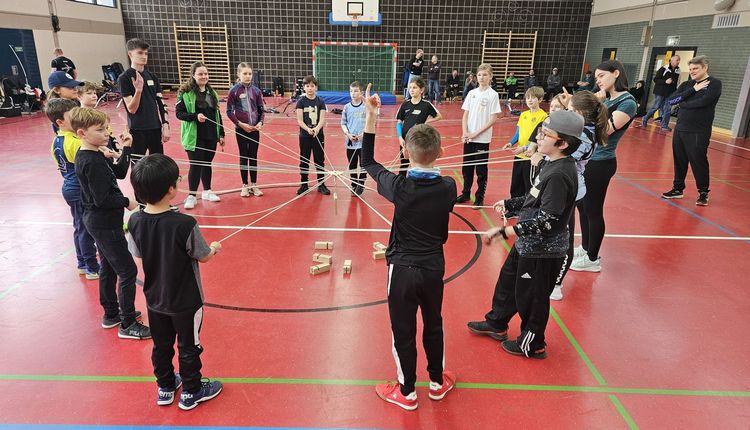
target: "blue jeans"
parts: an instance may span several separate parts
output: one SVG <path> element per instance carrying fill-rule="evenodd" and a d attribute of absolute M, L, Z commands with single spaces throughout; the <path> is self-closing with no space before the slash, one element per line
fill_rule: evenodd
<path fill-rule="evenodd" d="M 89 232 L 96 242 L 99 248 L 101 263 L 99 286 L 100 303 L 104 309 L 105 316 L 109 318 L 114 317 L 119 314 L 122 322 L 122 327 L 129 327 L 135 320 L 135 287 L 137 272 L 137 267 L 129 250 L 126 238 L 122 228 L 110 229 L 97 229 L 86 226 Z M 117 284 L 119 276 L 119 289 Z"/>
<path fill-rule="evenodd" d="M 649 118 L 658 110 L 660 111 L 661 119 L 661 127 L 666 130 L 669 126 L 669 122 L 671 113 L 671 107 L 668 102 L 669 97 L 667 96 L 655 95 L 653 104 L 646 114 L 643 118 L 643 126 L 646 126 Z"/>
<path fill-rule="evenodd" d="M 79 193 L 71 193 L 63 191 L 63 196 L 70 209 L 73 220 L 74 231 L 73 236 L 77 259 L 77 267 L 91 273 L 98 273 L 100 268 L 99 264 L 96 257 L 97 252 L 94 240 L 89 233 L 83 223 L 83 215 L 84 211 Z"/>
<path fill-rule="evenodd" d="M 428 80 L 428 99 L 431 101 L 435 101 L 439 103 L 441 100 L 441 94 L 440 89 L 439 80 Z"/>

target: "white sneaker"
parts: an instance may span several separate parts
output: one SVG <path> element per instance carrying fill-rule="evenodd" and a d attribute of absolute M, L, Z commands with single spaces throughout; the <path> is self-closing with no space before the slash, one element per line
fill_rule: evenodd
<path fill-rule="evenodd" d="M 563 285 L 555 285 L 554 289 L 549 298 L 553 300 L 559 301 L 563 299 L 562 286 Z"/>
<path fill-rule="evenodd" d="M 573 251 L 573 260 L 579 259 L 584 255 L 586 255 L 587 251 L 581 246 L 577 246 L 579 247 L 575 247 Z"/>
<path fill-rule="evenodd" d="M 196 206 L 197 201 L 196 197 L 192 195 L 189 195 L 186 199 L 184 203 L 184 209 L 192 209 Z"/>
<path fill-rule="evenodd" d="M 601 272 L 601 257 L 597 258 L 596 261 L 591 261 L 587 254 L 579 259 L 575 259 L 571 264 L 570 269 L 575 271 L 596 272 Z"/>
<path fill-rule="evenodd" d="M 203 200 L 206 200 L 212 202 L 218 202 L 221 200 L 219 196 L 214 193 L 210 190 L 207 190 L 202 192 L 201 196 Z"/>
<path fill-rule="evenodd" d="M 249 197 L 250 195 L 250 191 L 247 185 L 243 183 L 240 195 L 242 197 Z"/>
<path fill-rule="evenodd" d="M 254 184 L 251 184 L 250 189 L 250 193 L 251 191 L 253 195 L 257 197 L 263 196 L 263 192 Z"/>

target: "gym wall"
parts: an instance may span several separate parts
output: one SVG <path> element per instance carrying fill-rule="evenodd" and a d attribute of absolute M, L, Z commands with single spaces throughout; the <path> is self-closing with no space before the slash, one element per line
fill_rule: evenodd
<path fill-rule="evenodd" d="M 591 8 L 591 0 L 554 1 L 467 0 L 462 2 L 447 0 L 424 2 L 380 1 L 383 25 L 377 26 L 361 26 L 357 28 L 328 25 L 331 0 L 256 0 L 219 1 L 203 0 L 121 0 L 126 37 L 144 37 L 152 46 L 150 66 L 164 82 L 177 84 L 178 78 L 172 24 L 185 25 L 228 26 L 230 36 L 230 62 L 233 68 L 239 61 L 247 61 L 263 73 L 262 87 L 270 87 L 272 76 L 282 76 L 288 92 L 293 79 L 312 72 L 311 50 L 313 40 L 397 42 L 399 70 L 418 48 L 424 49 L 427 60 L 435 53 L 443 65 L 441 84 L 454 67 L 463 75 L 468 69 L 475 69 L 481 59 L 483 30 L 495 32 L 539 32 L 535 65 L 538 77 L 546 77 L 554 66 L 558 67 L 565 82 L 577 82 L 581 72 Z"/>

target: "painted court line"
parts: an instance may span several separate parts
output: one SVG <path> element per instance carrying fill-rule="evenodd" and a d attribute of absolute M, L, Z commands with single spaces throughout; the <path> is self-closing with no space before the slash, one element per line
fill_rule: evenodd
<path fill-rule="evenodd" d="M 229 229 L 236 230 L 241 228 L 245 230 L 272 231 L 283 231 L 288 232 L 307 231 L 330 232 L 350 232 L 373 233 L 388 233 L 391 229 L 383 228 L 355 228 L 321 227 L 283 226 L 253 226 L 231 225 L 198 225 L 202 229 Z M 712 240 L 735 241 L 750 241 L 750 236 L 745 237 L 741 236 L 701 236 L 665 235 L 622 234 L 605 234 L 605 237 L 611 238 L 634 239 L 657 239 L 680 240 Z M 72 226 L 72 222 L 38 221 L 4 221 L 0 220 L 0 228 L 5 227 L 32 226 Z M 484 231 L 450 230 L 449 234 L 470 235 L 483 235 Z M 489 225 L 494 226 L 484 211 L 480 211 Z M 574 235 L 580 237 L 580 232 Z"/>
<path fill-rule="evenodd" d="M 343 428 L 301 427 L 243 427 L 233 426 L 229 427 L 223 426 L 164 426 L 142 425 L 86 425 L 78 424 L 74 425 L 58 424 L 0 424 L 0 430 L 163 430 L 167 429 L 184 430 L 344 430 Z M 349 428 L 356 430 L 365 430 L 369 428 Z"/>
<path fill-rule="evenodd" d="M 63 253 L 62 253 L 52 260 L 34 270 L 28 275 L 21 280 L 8 287 L 7 289 L 0 291 L 0 300 L 2 300 L 15 290 L 23 286 L 41 274 L 45 273 L 61 261 L 66 258 L 74 252 L 76 248 L 72 247 Z"/>
<path fill-rule="evenodd" d="M 466 389 L 516 391 L 565 392 L 572 392 L 613 395 L 618 394 L 669 396 L 746 398 L 750 398 L 750 391 L 700 390 L 650 388 L 629 387 L 561 385 L 526 384 L 483 383 L 475 382 L 458 382 L 456 387 Z M 374 386 L 383 380 L 377 380 L 303 378 L 280 378 L 266 377 L 262 378 L 244 377 L 220 377 L 216 379 L 228 384 L 257 385 L 309 385 L 332 386 Z M 151 376 L 82 375 L 16 375 L 0 374 L 0 381 L 49 382 L 134 383 L 155 383 L 155 378 Z M 415 383 L 420 387 L 428 387 L 428 381 Z"/>

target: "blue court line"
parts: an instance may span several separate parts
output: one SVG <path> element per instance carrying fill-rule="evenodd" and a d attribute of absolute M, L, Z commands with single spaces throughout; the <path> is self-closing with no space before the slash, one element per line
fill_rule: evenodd
<path fill-rule="evenodd" d="M 740 235 L 719 224 L 704 217 L 687 208 L 677 204 L 671 200 L 662 198 L 660 194 L 654 192 L 630 180 L 619 175 L 615 175 L 616 178 L 637 189 L 645 193 L 657 198 L 661 201 L 678 209 L 697 219 L 702 222 L 716 228 L 733 237 L 740 237 Z M 750 240 L 745 242 L 750 244 Z"/>
<path fill-rule="evenodd" d="M 78 424 L 74 425 L 54 424 L 0 424 L 0 430 L 163 430 L 167 429 L 182 430 L 346 430 L 342 428 L 312 427 L 270 427 L 212 426 L 177 426 L 125 425 L 82 425 Z M 354 428 L 354 430 L 375 430 L 375 428 Z M 352 430 L 352 428 L 347 429 Z"/>

